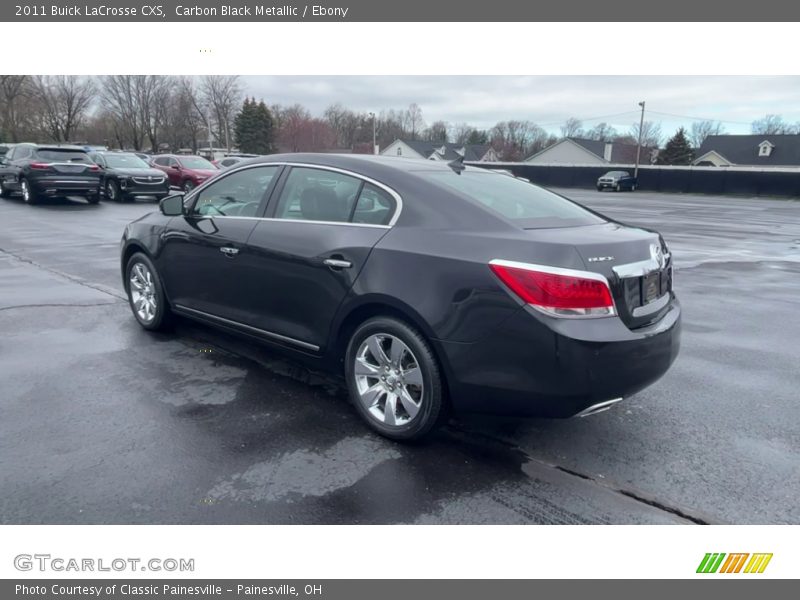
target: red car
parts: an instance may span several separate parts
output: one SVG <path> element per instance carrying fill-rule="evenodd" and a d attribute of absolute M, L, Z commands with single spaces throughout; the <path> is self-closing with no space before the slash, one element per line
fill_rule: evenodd
<path fill-rule="evenodd" d="M 194 155 L 158 155 L 152 159 L 151 165 L 167 174 L 171 187 L 176 187 L 188 192 L 218 173 L 220 169 L 203 157 Z"/>

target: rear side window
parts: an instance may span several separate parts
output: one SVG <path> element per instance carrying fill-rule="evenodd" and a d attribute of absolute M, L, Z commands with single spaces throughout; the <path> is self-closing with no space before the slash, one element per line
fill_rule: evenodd
<path fill-rule="evenodd" d="M 51 149 L 39 149 L 36 154 L 38 159 L 56 162 L 68 162 L 92 164 L 87 153 L 73 150 Z"/>
<path fill-rule="evenodd" d="M 349 222 L 361 188 L 362 180 L 337 172 L 311 168 L 294 167 L 287 179 L 278 202 L 275 217 L 281 219 L 336 222 Z"/>
<path fill-rule="evenodd" d="M 370 183 L 365 183 L 360 194 L 354 210 L 352 221 L 355 223 L 360 223 L 380 225 L 387 225 L 390 221 L 395 209 L 395 200 L 388 192 Z"/>
<path fill-rule="evenodd" d="M 438 186 L 449 188 L 510 220 L 525 229 L 576 226 L 604 223 L 603 219 L 578 205 L 542 188 L 510 176 L 484 171 L 465 170 L 460 174 L 450 171 L 419 171 L 419 175 Z"/>

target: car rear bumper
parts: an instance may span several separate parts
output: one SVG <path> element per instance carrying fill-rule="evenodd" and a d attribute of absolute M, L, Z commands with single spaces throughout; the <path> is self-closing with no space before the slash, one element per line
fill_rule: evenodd
<path fill-rule="evenodd" d="M 42 195 L 49 195 L 53 196 L 64 195 L 92 195 L 99 194 L 100 188 L 100 179 L 85 179 L 58 177 L 43 178 L 29 179 L 29 183 L 34 191 Z"/>
<path fill-rule="evenodd" d="M 631 396 L 655 382 L 666 373 L 680 350 L 681 308 L 674 298 L 668 311 L 656 324 L 631 331 L 616 317 L 589 319 L 555 319 L 540 314 L 528 308 L 521 309 L 496 332 L 482 341 L 471 344 L 440 342 L 436 344 L 446 360 L 451 400 L 457 411 L 523 416 L 570 417 L 607 402 Z"/>

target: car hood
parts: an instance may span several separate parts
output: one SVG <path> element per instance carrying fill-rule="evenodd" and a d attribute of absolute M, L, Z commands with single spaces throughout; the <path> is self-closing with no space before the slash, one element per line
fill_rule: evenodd
<path fill-rule="evenodd" d="M 131 177 L 146 177 L 150 176 L 160 178 L 164 178 L 164 172 L 154 168 L 113 168 L 106 171 L 110 174 L 114 174 Z"/>
<path fill-rule="evenodd" d="M 215 169 L 216 170 L 202 169 L 185 169 L 196 176 L 203 177 L 211 177 L 219 173 L 219 170 Z"/>

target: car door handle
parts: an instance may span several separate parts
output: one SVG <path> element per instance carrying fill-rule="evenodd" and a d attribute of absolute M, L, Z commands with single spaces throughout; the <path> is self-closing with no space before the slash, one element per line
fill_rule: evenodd
<path fill-rule="evenodd" d="M 235 257 L 239 253 L 239 249 L 231 247 L 220 247 L 220 251 L 228 257 L 231 258 Z"/>
<path fill-rule="evenodd" d="M 323 261 L 324 264 L 332 268 L 340 269 L 349 268 L 353 267 L 350 261 L 340 259 L 328 258 Z"/>

